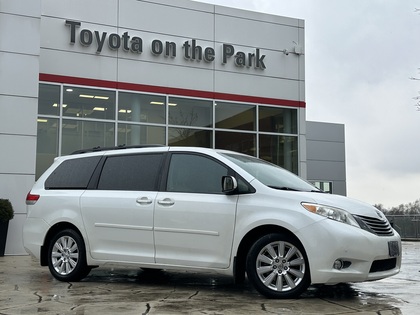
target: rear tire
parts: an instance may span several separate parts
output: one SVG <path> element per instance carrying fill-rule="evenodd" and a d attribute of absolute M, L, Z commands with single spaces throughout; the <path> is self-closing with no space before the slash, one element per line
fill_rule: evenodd
<path fill-rule="evenodd" d="M 278 233 L 273 233 L 261 237 L 252 245 L 248 253 L 246 261 L 246 269 L 248 277 L 250 281 L 258 292 L 269 298 L 296 298 L 307 289 L 310 283 L 310 276 L 308 260 L 305 252 L 300 243 L 295 238 Z"/>
<path fill-rule="evenodd" d="M 57 280 L 68 282 L 78 281 L 87 276 L 91 269 L 91 268 L 87 266 L 85 245 L 83 239 L 80 234 L 72 229 L 67 229 L 57 233 L 51 240 L 48 249 L 48 265 L 51 273 Z"/>

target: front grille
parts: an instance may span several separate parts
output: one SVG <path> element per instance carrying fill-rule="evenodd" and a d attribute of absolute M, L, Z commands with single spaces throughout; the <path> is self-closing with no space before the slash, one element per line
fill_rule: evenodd
<path fill-rule="evenodd" d="M 379 236 L 390 236 L 394 235 L 393 229 L 392 228 L 388 221 L 389 220 L 375 218 L 364 216 L 355 215 L 354 217 L 355 217 L 362 229 L 363 229 Z"/>
<path fill-rule="evenodd" d="M 397 259 L 395 258 L 391 258 L 389 259 L 381 260 L 377 260 L 373 262 L 370 269 L 369 273 L 377 272 L 390 270 L 395 268 L 397 263 Z"/>

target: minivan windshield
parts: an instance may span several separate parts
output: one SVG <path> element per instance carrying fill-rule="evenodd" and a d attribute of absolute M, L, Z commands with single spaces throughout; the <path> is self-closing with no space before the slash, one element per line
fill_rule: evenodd
<path fill-rule="evenodd" d="M 274 189 L 295 191 L 318 192 L 323 192 L 314 186 L 292 173 L 278 166 L 257 158 L 249 156 L 231 153 L 227 153 L 223 152 L 222 155 L 240 167 L 253 176 L 259 181 L 269 187 Z"/>

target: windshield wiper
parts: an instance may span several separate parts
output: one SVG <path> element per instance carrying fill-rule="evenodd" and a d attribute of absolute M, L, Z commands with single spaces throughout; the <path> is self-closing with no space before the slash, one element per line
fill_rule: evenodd
<path fill-rule="evenodd" d="M 285 186 L 278 186 L 268 185 L 268 187 L 279 190 L 292 191 L 304 191 L 298 189 Z M 325 192 L 321 190 L 317 190 L 313 189 L 314 190 L 306 191 L 307 192 L 322 193 L 326 193 Z"/>
<path fill-rule="evenodd" d="M 324 191 L 320 190 L 312 190 L 309 192 L 320 193 L 326 193 Z"/>
<path fill-rule="evenodd" d="M 268 187 L 279 190 L 294 191 L 300 191 L 300 190 L 289 187 L 284 186 L 280 187 L 278 186 L 274 186 L 268 185 Z"/>

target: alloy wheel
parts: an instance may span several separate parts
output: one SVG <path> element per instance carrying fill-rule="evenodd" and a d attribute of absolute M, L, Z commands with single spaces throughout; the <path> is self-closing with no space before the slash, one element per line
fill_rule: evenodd
<path fill-rule="evenodd" d="M 281 292 L 287 292 L 297 287 L 304 279 L 306 269 L 306 265 L 304 257 L 300 250 L 297 247 L 290 243 L 282 241 L 275 241 L 264 246 L 259 253 L 256 260 L 256 271 L 260 280 L 265 286 L 271 290 Z"/>
<path fill-rule="evenodd" d="M 73 272 L 77 265 L 79 261 L 79 250 L 78 246 L 76 242 L 72 237 L 68 236 L 62 236 L 56 240 L 53 246 L 51 254 L 51 260 L 53 267 L 58 274 L 63 275 L 68 275 Z"/>

